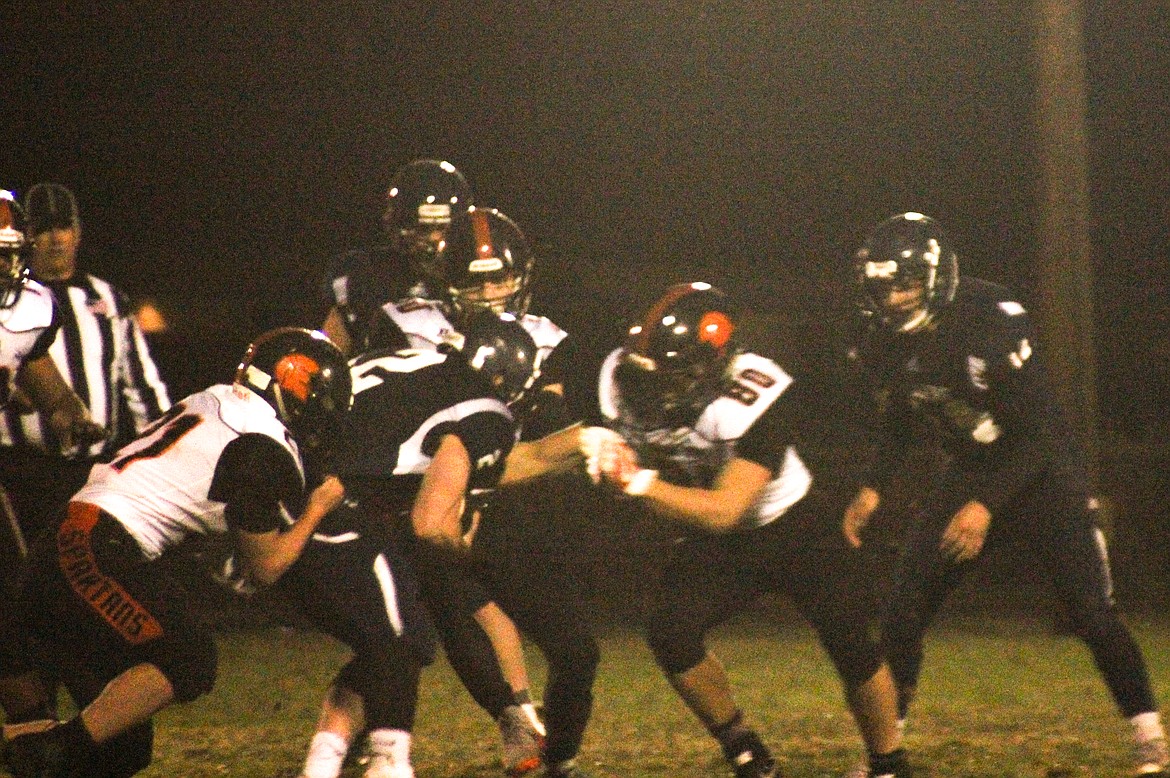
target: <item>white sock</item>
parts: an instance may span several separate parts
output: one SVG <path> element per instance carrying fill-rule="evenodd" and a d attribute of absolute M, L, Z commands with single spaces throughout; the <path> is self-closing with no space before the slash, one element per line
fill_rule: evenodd
<path fill-rule="evenodd" d="M 378 771 L 377 775 L 389 778 L 414 778 L 414 773 L 410 761 L 411 734 L 407 731 L 394 729 L 377 729 L 369 732 L 369 739 L 371 758 L 371 772 L 375 769 L 376 763 L 382 762 L 382 767 L 389 767 L 388 771 Z"/>
<path fill-rule="evenodd" d="M 536 711 L 535 705 L 530 702 L 521 704 L 521 708 L 535 729 L 542 737 L 546 736 L 547 732 Z"/>
<path fill-rule="evenodd" d="M 1157 710 L 1139 714 L 1129 719 L 1133 727 L 1135 740 L 1139 744 L 1166 737 L 1160 714 Z"/>
<path fill-rule="evenodd" d="M 337 778 L 340 774 L 345 757 L 348 751 L 348 744 L 345 739 L 335 733 L 327 731 L 320 731 L 315 734 L 311 741 L 302 773 L 303 778 Z"/>

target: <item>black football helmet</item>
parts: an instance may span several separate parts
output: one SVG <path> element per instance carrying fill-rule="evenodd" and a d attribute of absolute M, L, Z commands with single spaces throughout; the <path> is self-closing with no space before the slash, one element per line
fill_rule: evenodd
<path fill-rule="evenodd" d="M 882 326 L 904 332 L 915 331 L 927 325 L 954 297 L 959 278 L 957 256 L 937 221 L 920 213 L 906 212 L 889 218 L 877 225 L 854 256 L 854 268 L 858 285 L 861 291 L 861 306 L 864 313 Z M 898 292 L 912 292 L 919 289 L 922 294 L 899 301 L 891 297 Z"/>
<path fill-rule="evenodd" d="M 27 266 L 25 225 L 23 211 L 12 193 L 6 190 L 0 190 L 0 309 L 7 309 L 16 305 L 30 272 Z"/>
<path fill-rule="evenodd" d="M 352 405 L 352 388 L 350 372 L 345 356 L 323 333 L 295 327 L 280 327 L 264 333 L 251 343 L 237 369 L 235 381 L 263 397 L 276 411 L 278 416 L 300 444 L 315 447 Z"/>
<path fill-rule="evenodd" d="M 510 406 L 517 404 L 540 376 L 540 354 L 535 342 L 517 318 L 507 313 L 498 313 L 488 310 L 482 310 L 473 314 L 459 332 L 453 344 L 471 368 L 483 376 L 496 396 Z"/>
<path fill-rule="evenodd" d="M 396 171 L 386 191 L 386 206 L 382 216 L 383 227 L 401 249 L 408 254 L 417 272 L 425 280 L 441 283 L 443 276 L 434 262 L 439 239 L 453 217 L 472 205 L 472 191 L 464 176 L 448 161 L 429 159 L 419 159 L 411 162 Z"/>
<path fill-rule="evenodd" d="M 447 275 L 448 291 L 456 326 L 478 311 L 487 310 L 522 317 L 527 311 L 530 299 L 530 286 L 535 258 L 527 240 L 517 224 L 499 210 L 473 207 L 453 218 L 440 245 L 438 261 Z"/>
<path fill-rule="evenodd" d="M 682 427 L 693 423 L 702 411 L 723 389 L 728 366 L 737 349 L 734 337 L 736 322 L 726 296 L 722 291 L 702 281 L 672 286 L 646 313 L 640 323 L 632 327 L 614 374 L 623 406 L 639 425 Z"/>

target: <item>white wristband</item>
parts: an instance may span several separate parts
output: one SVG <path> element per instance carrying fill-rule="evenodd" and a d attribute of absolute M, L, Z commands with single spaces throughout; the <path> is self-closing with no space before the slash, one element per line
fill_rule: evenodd
<path fill-rule="evenodd" d="M 658 470 L 642 469 L 636 472 L 629 480 L 624 488 L 625 493 L 632 496 L 641 496 L 645 494 L 658 477 Z"/>

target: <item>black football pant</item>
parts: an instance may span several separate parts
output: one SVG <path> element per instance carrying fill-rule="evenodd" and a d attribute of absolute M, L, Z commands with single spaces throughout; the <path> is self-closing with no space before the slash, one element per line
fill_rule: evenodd
<path fill-rule="evenodd" d="M 1026 487 L 1003 515 L 994 515 L 983 555 L 1006 543 L 1025 543 L 1029 556 L 1042 569 L 1068 613 L 1074 633 L 1088 646 L 1095 664 L 1123 716 L 1157 710 L 1145 661 L 1132 635 L 1115 611 L 1105 550 L 1084 490 L 1070 477 L 1050 472 Z M 944 477 L 922 503 L 922 511 L 912 520 L 883 619 L 883 641 L 900 694 L 900 715 L 905 717 L 909 693 L 916 689 L 923 657 L 923 636 L 949 593 L 959 584 L 973 562 L 957 564 L 940 552 L 941 537 L 952 517 L 965 501 Z"/>
<path fill-rule="evenodd" d="M 816 515 L 837 515 L 815 493 L 765 527 L 721 534 L 699 534 L 675 545 L 654 596 L 647 628 L 647 640 L 661 669 L 672 677 L 697 666 L 707 654 L 705 639 L 709 631 L 755 603 L 765 592 L 787 595 L 815 632 L 848 691 L 855 689 L 873 677 L 883 662 L 877 640 L 870 636 L 869 586 L 858 550 L 849 548 L 839 531 L 828 534 L 800 531 L 815 526 Z"/>
<path fill-rule="evenodd" d="M 370 533 L 326 539 L 316 535 L 278 584 L 316 628 L 349 646 L 354 654 L 333 682 L 362 696 L 367 727 L 412 730 L 415 719 L 420 672 L 434 657 L 435 633 L 428 613 L 420 602 L 418 580 L 410 559 L 390 540 Z"/>
<path fill-rule="evenodd" d="M 515 704 L 513 692 L 501 668 L 491 640 L 475 617 L 475 612 L 494 600 L 479 579 L 470 559 L 452 558 L 450 554 L 430 549 L 425 542 L 417 539 L 413 541 L 415 559 L 419 563 L 421 595 L 435 625 L 449 665 L 476 703 L 496 721 L 506 707 Z"/>
<path fill-rule="evenodd" d="M 593 686 L 600 657 L 580 579 L 580 564 L 572 554 L 541 549 L 538 553 L 528 553 L 514 546 L 509 548 L 496 547 L 484 554 L 476 554 L 476 566 L 481 580 L 494 599 L 545 657 L 548 675 L 543 694 L 543 719 L 547 730 L 545 761 L 551 764 L 574 758 L 579 751 L 592 710 Z M 507 522 L 509 517 L 501 516 L 494 519 Z"/>

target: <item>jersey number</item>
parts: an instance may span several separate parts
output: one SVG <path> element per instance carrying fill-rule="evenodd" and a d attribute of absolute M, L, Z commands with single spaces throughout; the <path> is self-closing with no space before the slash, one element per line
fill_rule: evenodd
<path fill-rule="evenodd" d="M 727 387 L 724 393 L 744 405 L 749 406 L 755 403 L 760 397 L 760 393 L 748 385 L 747 381 L 765 389 L 770 388 L 776 384 L 776 380 L 769 376 L 756 370 L 748 368 L 739 373 L 735 380 Z"/>
<path fill-rule="evenodd" d="M 119 473 L 133 462 L 142 459 L 155 458 L 162 455 L 180 439 L 203 421 L 202 417 L 195 415 L 181 415 L 185 407 L 180 403 L 171 408 L 166 414 L 144 431 L 143 436 L 158 434 L 158 437 L 149 444 L 112 462 L 111 467 Z"/>

